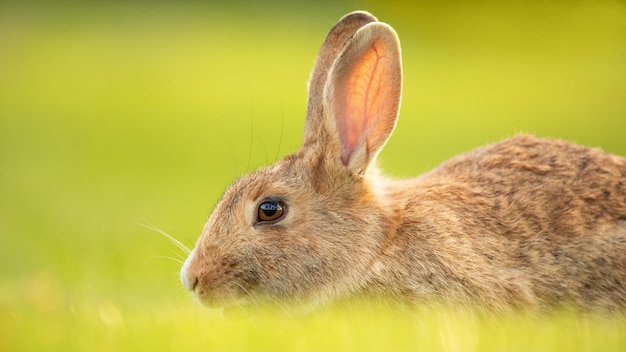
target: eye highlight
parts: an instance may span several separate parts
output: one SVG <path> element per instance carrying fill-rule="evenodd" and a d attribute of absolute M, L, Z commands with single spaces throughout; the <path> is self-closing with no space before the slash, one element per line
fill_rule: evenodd
<path fill-rule="evenodd" d="M 270 198 L 262 201 L 259 205 L 257 211 L 257 223 L 272 223 L 277 221 L 281 219 L 285 213 L 286 209 L 285 205 L 283 200 L 278 199 L 274 199 Z"/>

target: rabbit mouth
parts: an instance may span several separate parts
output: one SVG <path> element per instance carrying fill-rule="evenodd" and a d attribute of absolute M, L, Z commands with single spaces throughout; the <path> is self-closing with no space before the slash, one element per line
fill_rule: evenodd
<path fill-rule="evenodd" d="M 212 308 L 219 308 L 242 307 L 255 304 L 255 299 L 251 292 L 251 288 L 246 288 L 243 284 L 233 283 L 232 287 L 221 288 L 220 290 L 208 289 L 199 285 L 195 287 L 194 295 L 197 300 L 205 306 Z"/>
<path fill-rule="evenodd" d="M 209 308 L 225 308 L 244 307 L 251 304 L 252 300 L 249 299 L 243 296 L 234 296 L 229 294 L 222 296 L 218 297 L 214 295 L 210 295 L 204 294 L 200 292 L 196 292 L 195 297 L 201 304 Z"/>
<path fill-rule="evenodd" d="M 214 297 L 210 299 L 196 295 L 196 298 L 205 306 L 209 308 L 221 308 L 230 310 L 235 309 L 245 310 L 245 307 L 253 305 L 251 300 L 244 297 L 233 297 L 231 296 L 218 298 Z"/>

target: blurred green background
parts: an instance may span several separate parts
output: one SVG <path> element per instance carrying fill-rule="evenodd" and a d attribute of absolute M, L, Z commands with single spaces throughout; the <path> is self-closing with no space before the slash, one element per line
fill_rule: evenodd
<path fill-rule="evenodd" d="M 212 347 L 229 349 L 228 340 L 243 349 L 261 349 L 250 342 L 264 333 L 262 329 L 222 324 L 216 313 L 199 307 L 182 288 L 178 278 L 180 252 L 165 237 L 139 224 L 153 224 L 192 247 L 216 201 L 232 179 L 295 150 L 300 142 L 306 106 L 306 82 L 319 47 L 329 29 L 343 14 L 356 9 L 367 9 L 396 29 L 402 41 L 405 84 L 399 126 L 379 159 L 384 170 L 393 176 L 407 177 L 424 172 L 452 155 L 523 132 L 566 139 L 626 156 L 626 2 L 622 0 L 574 1 L 352 1 L 185 3 L 150 2 L 2 3 L 0 12 L 0 350 L 92 350 L 210 348 L 193 342 L 215 343 Z M 605 340 L 623 347 L 624 338 Z M 290 346 L 302 350 L 307 338 Z M 535 343 L 523 336 L 519 341 Z M 442 332 L 432 331 L 437 340 Z"/>

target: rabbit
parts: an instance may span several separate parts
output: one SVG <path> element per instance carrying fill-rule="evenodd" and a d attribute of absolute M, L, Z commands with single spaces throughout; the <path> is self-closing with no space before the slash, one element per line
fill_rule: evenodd
<path fill-rule="evenodd" d="M 308 83 L 309 98 L 302 145 L 294 154 L 236 180 L 226 191 L 214 209 L 180 273 L 184 287 L 194 292 L 197 300 L 210 307 L 240 307 L 260 301 L 285 302 L 315 308 L 355 296 L 386 297 L 413 305 L 428 302 L 477 306 L 500 311 L 517 308 L 544 309 L 571 304 L 585 309 L 619 311 L 626 305 L 626 158 L 559 140 L 520 135 L 451 158 L 433 170 L 411 179 L 397 180 L 383 176 L 376 164 L 376 158 L 395 128 L 401 100 L 402 80 L 401 50 L 396 31 L 367 12 L 357 11 L 343 16 L 325 38 Z"/>

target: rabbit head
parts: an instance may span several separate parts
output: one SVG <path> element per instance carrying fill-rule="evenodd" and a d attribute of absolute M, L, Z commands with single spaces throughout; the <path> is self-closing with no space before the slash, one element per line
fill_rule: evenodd
<path fill-rule="evenodd" d="M 227 305 L 253 301 L 258 299 L 285 300 L 316 305 L 358 290 L 368 282 L 378 259 L 383 241 L 395 226 L 390 206 L 380 202 L 378 194 L 385 191 L 384 184 L 379 184 L 375 163 L 376 157 L 395 127 L 400 103 L 402 74 L 400 47 L 395 31 L 366 12 L 353 12 L 343 17 L 331 30 L 322 46 L 309 81 L 309 98 L 303 143 L 298 151 L 272 165 L 242 177 L 229 187 L 211 214 L 195 247 L 180 271 L 184 287 L 193 291 L 199 300 L 208 305 Z"/>

